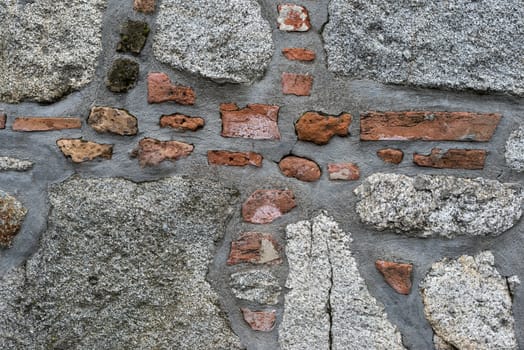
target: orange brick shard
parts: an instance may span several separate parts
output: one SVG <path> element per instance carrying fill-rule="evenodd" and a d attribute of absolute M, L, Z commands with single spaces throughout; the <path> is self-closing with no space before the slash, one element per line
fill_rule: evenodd
<path fill-rule="evenodd" d="M 262 264 L 278 264 L 283 263 L 279 253 L 280 249 L 279 245 L 273 236 L 274 235 L 255 232 L 246 232 L 241 234 L 237 240 L 231 242 L 231 248 L 227 263 L 229 265 L 233 265 L 241 263 Z"/>
<path fill-rule="evenodd" d="M 305 61 L 313 61 L 316 57 L 316 55 L 314 51 L 308 49 L 302 48 L 285 48 L 281 51 L 285 57 L 290 60 Z"/>
<path fill-rule="evenodd" d="M 17 117 L 14 122 L 12 128 L 15 131 L 31 132 L 34 131 L 50 131 L 66 129 L 80 129 L 82 125 L 81 119 L 74 117 Z"/>
<path fill-rule="evenodd" d="M 262 166 L 263 157 L 259 154 L 254 152 L 235 152 L 219 150 L 210 150 L 207 154 L 209 164 L 215 165 L 238 166 L 245 166 L 250 165 L 258 167 Z"/>
<path fill-rule="evenodd" d="M 352 121 L 352 117 L 349 113 L 344 113 L 338 116 L 331 116 L 316 112 L 306 112 L 298 120 L 295 125 L 296 132 L 299 140 L 312 142 L 319 145 L 327 144 L 332 137 L 336 135 L 339 136 L 346 136 L 350 133 L 348 129 Z"/>
<path fill-rule="evenodd" d="M 139 163 L 142 167 L 147 166 L 157 165 L 165 160 L 175 161 L 192 153 L 194 146 L 183 142 L 175 141 L 162 141 L 151 138 L 145 138 L 140 140 L 138 146 L 131 154 L 132 157 L 136 157 L 139 161 Z"/>
<path fill-rule="evenodd" d="M 0 113 L 0 129 L 4 129 L 6 124 L 6 119 L 7 119 L 5 114 L 4 113 Z"/>
<path fill-rule="evenodd" d="M 257 190 L 246 200 L 242 206 L 242 214 L 244 221 L 257 224 L 264 224 L 269 223 L 280 217 L 294 208 L 296 205 L 293 192 L 289 190 Z"/>
<path fill-rule="evenodd" d="M 147 80 L 148 92 L 148 103 L 159 103 L 171 101 L 184 105 L 193 105 L 196 99 L 196 95 L 193 88 L 179 85 L 173 85 L 167 75 L 168 74 L 155 72 L 153 73 L 149 73 Z"/>
<path fill-rule="evenodd" d="M 280 140 L 280 135 L 278 124 L 278 118 L 279 106 L 274 105 L 256 104 L 249 104 L 244 108 L 240 109 L 236 104 L 231 103 L 220 104 L 220 111 L 222 123 L 222 130 L 221 135 L 224 137 L 238 137 L 264 140 L 262 139 L 275 140 Z"/>
<path fill-rule="evenodd" d="M 300 74 L 288 73 L 284 72 L 282 75 L 282 88 L 283 94 L 292 94 L 298 96 L 308 96 L 310 95 L 313 83 L 313 76 L 306 74 L 307 75 Z"/>
<path fill-rule="evenodd" d="M 389 148 L 385 148 L 387 149 L 381 149 L 377 151 L 377 156 L 387 163 L 398 164 L 402 162 L 404 154 L 402 150 Z"/>
<path fill-rule="evenodd" d="M 294 4 L 281 4 L 277 7 L 279 14 L 277 20 L 278 28 L 283 31 L 294 31 L 303 32 L 308 31 L 311 27 L 309 15 L 308 10 L 303 6 L 298 5 Z"/>
<path fill-rule="evenodd" d="M 317 163 L 311 160 L 305 158 L 293 156 L 288 156 L 279 161 L 279 167 L 281 171 L 284 175 L 288 177 L 292 177 L 302 181 L 309 182 L 313 182 L 319 180 L 321 176 L 321 172 L 320 168 Z"/>
<path fill-rule="evenodd" d="M 388 261 L 381 260 L 377 260 L 375 264 L 376 268 L 383 276 L 385 280 L 396 292 L 400 294 L 407 295 L 410 293 L 412 285 L 411 279 L 412 269 L 412 264 L 399 263 Z"/>
<path fill-rule="evenodd" d="M 329 163 L 328 166 L 329 180 L 339 180 L 352 181 L 360 179 L 360 170 L 357 164 L 351 163 Z"/>
<path fill-rule="evenodd" d="M 253 330 L 258 331 L 268 332 L 272 330 L 276 322 L 276 310 L 263 311 L 253 311 L 247 308 L 241 308 L 242 314 L 243 312 L 243 317 L 246 322 Z"/>
<path fill-rule="evenodd" d="M 60 139 L 55 142 L 64 155 L 71 158 L 74 163 L 79 163 L 92 160 L 97 158 L 112 159 L 113 145 L 109 144 L 100 144 L 95 142 L 78 139 Z"/>
<path fill-rule="evenodd" d="M 138 12 L 147 13 L 147 14 L 152 13 L 155 11 L 155 0 L 134 0 L 133 9 Z"/>
<path fill-rule="evenodd" d="M 176 130 L 183 131 L 189 130 L 190 131 L 195 131 L 199 129 L 204 127 L 205 123 L 204 119 L 200 117 L 193 117 L 182 114 L 173 114 L 171 115 L 165 115 L 161 116 L 159 124 L 160 123 L 161 128 L 168 127 L 172 128 Z"/>
<path fill-rule="evenodd" d="M 457 169 L 479 170 L 484 168 L 485 161 L 487 154 L 486 150 L 474 149 L 451 149 L 445 152 L 438 148 L 432 148 L 430 155 L 423 155 L 416 153 L 413 156 L 413 162 L 419 166 L 425 167 Z"/>

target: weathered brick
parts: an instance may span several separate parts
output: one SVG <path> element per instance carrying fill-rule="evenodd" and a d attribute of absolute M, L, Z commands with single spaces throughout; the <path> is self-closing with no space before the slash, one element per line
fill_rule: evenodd
<path fill-rule="evenodd" d="M 245 166 L 250 165 L 258 167 L 262 166 L 263 157 L 259 154 L 254 152 L 235 152 L 219 150 L 210 150 L 207 154 L 209 164 L 217 165 L 240 166 Z"/>
<path fill-rule="evenodd" d="M 407 295 L 410 293 L 412 285 L 411 279 L 412 269 L 412 264 L 399 263 L 388 261 L 381 260 L 377 260 L 375 264 L 378 271 L 383 275 L 385 280 L 397 293 Z"/>
<path fill-rule="evenodd" d="M 350 114 L 344 113 L 338 116 L 331 116 L 316 112 L 307 112 L 301 116 L 295 125 L 296 130 L 299 140 L 314 142 L 315 144 L 322 145 L 327 144 L 334 135 L 343 136 L 347 136 L 349 133 L 348 129 L 353 117 Z"/>
<path fill-rule="evenodd" d="M 95 159 L 96 157 L 107 159 L 112 159 L 112 153 L 113 145 L 109 144 L 100 144 L 93 142 L 80 139 L 60 139 L 55 142 L 61 151 L 66 157 L 70 157 L 73 162 L 79 163 Z"/>
<path fill-rule="evenodd" d="M 293 177 L 297 179 L 302 181 L 311 182 L 319 180 L 321 176 L 321 171 L 319 166 L 314 161 L 304 158 L 293 156 L 288 156 L 279 161 L 279 167 L 281 171 L 285 176 L 289 177 Z"/>
<path fill-rule="evenodd" d="M 166 73 L 154 72 L 149 74 L 147 79 L 148 93 L 148 103 L 159 103 L 173 101 L 182 105 L 192 105 L 195 103 L 196 95 L 193 88 L 179 85 L 173 85 Z"/>
<path fill-rule="evenodd" d="M 282 88 L 283 94 L 293 94 L 297 96 L 309 96 L 313 83 L 313 76 L 306 74 L 307 75 L 300 74 L 288 73 L 284 72 L 282 75 Z"/>
<path fill-rule="evenodd" d="M 160 119 L 160 125 L 163 129 L 163 127 L 169 127 L 175 129 L 179 131 L 184 131 L 188 130 L 191 131 L 195 131 L 199 129 L 204 127 L 205 123 L 204 119 L 200 117 L 193 117 L 182 114 L 177 113 L 170 115 L 162 115 Z"/>
<path fill-rule="evenodd" d="M 165 160 L 175 161 L 180 158 L 185 157 L 191 154 L 194 148 L 193 145 L 177 141 L 162 141 L 151 138 L 145 138 L 140 140 L 137 148 L 132 152 L 131 156 L 139 159 L 139 163 L 142 167 L 147 166 L 157 165 Z"/>
<path fill-rule="evenodd" d="M 132 115 L 126 110 L 109 107 L 93 107 L 88 118 L 87 123 L 96 131 L 102 133 L 111 133 L 119 135 L 136 135 L 138 131 L 137 122 L 137 118 Z"/>
<path fill-rule="evenodd" d="M 0 190 L 0 247 L 10 247 L 14 237 L 19 231 L 25 217 L 27 213 L 27 209 L 14 197 Z"/>
<path fill-rule="evenodd" d="M 242 206 L 242 214 L 244 221 L 257 224 L 265 224 L 273 221 L 293 209 L 296 205 L 293 192 L 289 190 L 257 190 L 246 200 Z"/>
<path fill-rule="evenodd" d="M 7 118 L 5 113 L 0 112 L 0 129 L 4 129 L 6 124 L 6 120 Z"/>
<path fill-rule="evenodd" d="M 377 156 L 387 163 L 398 164 L 402 162 L 404 154 L 402 150 L 389 148 L 385 148 L 387 149 L 381 149 L 377 151 Z"/>
<path fill-rule="evenodd" d="M 467 169 L 471 170 L 484 168 L 485 161 L 487 154 L 486 150 L 476 149 L 451 149 L 444 152 L 438 148 L 432 148 L 430 155 L 423 155 L 416 153 L 413 156 L 413 162 L 420 166 L 438 168 L 463 169 Z"/>
<path fill-rule="evenodd" d="M 150 30 L 147 22 L 141 21 L 128 20 L 121 26 L 120 37 L 120 41 L 117 47 L 117 51 L 122 52 L 130 52 L 135 54 L 139 54 L 143 48 L 147 39 Z"/>
<path fill-rule="evenodd" d="M 360 139 L 365 141 L 386 140 L 414 140 L 449 141 L 489 141 L 493 134 L 501 118 L 501 114 L 487 114 L 464 112 L 441 112 L 419 111 L 385 112 L 377 112 L 373 111 L 361 114 L 360 135 Z"/>
<path fill-rule="evenodd" d="M 153 13 L 155 10 L 155 1 L 157 0 L 134 0 L 133 9 L 138 12 L 147 13 Z"/>
<path fill-rule="evenodd" d="M 281 51 L 285 57 L 290 60 L 307 61 L 313 61 L 316 57 L 316 55 L 314 51 L 308 49 L 302 48 L 285 48 Z"/>
<path fill-rule="evenodd" d="M 106 85 L 110 91 L 115 92 L 126 92 L 131 89 L 135 86 L 138 79 L 139 71 L 139 64 L 132 60 L 123 58 L 119 58 L 114 61 L 108 73 Z"/>
<path fill-rule="evenodd" d="M 247 308 L 241 308 L 242 314 L 243 312 L 243 317 L 246 322 L 253 330 L 267 332 L 271 331 L 274 327 L 276 320 L 276 310 L 260 311 L 253 311 Z"/>
<path fill-rule="evenodd" d="M 262 264 L 280 264 L 282 260 L 279 253 L 280 249 L 279 245 L 273 236 L 274 235 L 255 232 L 245 232 L 240 235 L 239 238 L 231 243 L 231 248 L 227 263 L 229 265 L 233 265 L 241 263 Z"/>
<path fill-rule="evenodd" d="M 15 131 L 24 131 L 28 132 L 33 131 L 50 131 L 66 129 L 80 129 L 82 124 L 80 118 L 72 117 L 17 117 L 14 122 L 12 128 Z"/>
<path fill-rule="evenodd" d="M 360 171 L 358 165 L 351 163 L 329 163 L 328 166 L 329 180 L 344 180 L 348 181 L 357 180 L 360 178 Z"/>
<path fill-rule="evenodd" d="M 256 104 L 248 104 L 247 107 L 241 109 L 234 103 L 220 104 L 220 111 L 222 123 L 222 130 L 221 135 L 224 137 L 239 137 L 257 139 L 267 139 L 280 140 L 280 133 L 278 127 L 278 118 L 279 106 L 274 105 Z"/>
<path fill-rule="evenodd" d="M 277 20 L 278 24 L 278 28 L 283 31 L 294 31 L 303 32 L 308 31 L 311 27 L 308 10 L 303 6 L 298 5 L 294 4 L 279 4 L 278 7 L 278 16 Z"/>

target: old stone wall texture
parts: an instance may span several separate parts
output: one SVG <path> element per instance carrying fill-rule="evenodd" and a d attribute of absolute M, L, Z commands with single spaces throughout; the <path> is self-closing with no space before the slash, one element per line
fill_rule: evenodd
<path fill-rule="evenodd" d="M 167 349 L 332 350 L 524 349 L 524 218 L 524 6 L 521 0 L 412 0 L 303 0 L 295 2 L 264 0 L 9 0 L 0 2 L 0 349 Z"/>

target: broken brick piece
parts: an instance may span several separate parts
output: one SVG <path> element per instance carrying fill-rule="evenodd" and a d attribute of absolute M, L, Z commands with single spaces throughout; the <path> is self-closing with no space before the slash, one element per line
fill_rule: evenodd
<path fill-rule="evenodd" d="M 195 131 L 203 127 L 204 127 L 205 123 L 204 119 L 200 117 L 192 117 L 182 114 L 174 114 L 170 115 L 162 115 L 160 119 L 160 127 L 170 127 L 177 130 L 181 131 L 185 131 L 187 130 L 191 131 Z"/>
<path fill-rule="evenodd" d="M 347 136 L 349 133 L 348 129 L 353 117 L 349 113 L 344 113 L 338 116 L 331 116 L 316 112 L 306 112 L 298 120 L 295 125 L 296 130 L 299 140 L 314 142 L 315 144 L 322 145 L 327 144 L 334 135 L 343 136 Z"/>
<path fill-rule="evenodd" d="M 10 247 L 14 238 L 20 229 L 28 210 L 16 198 L 1 190 L 0 191 L 0 247 Z"/>
<path fill-rule="evenodd" d="M 147 13 L 153 13 L 155 10 L 155 1 L 157 0 L 134 0 L 133 9 L 138 12 Z"/>
<path fill-rule="evenodd" d="M 329 180 L 342 180 L 349 181 L 358 180 L 360 177 L 360 172 L 359 168 L 356 164 L 352 163 L 329 163 L 328 166 Z"/>
<path fill-rule="evenodd" d="M 13 131 L 22 131 L 26 132 L 37 131 L 50 131 L 66 129 L 81 129 L 81 119 L 74 117 L 19 117 L 14 120 L 12 127 Z"/>
<path fill-rule="evenodd" d="M 247 232 L 241 234 L 238 239 L 231 243 L 231 248 L 227 263 L 229 265 L 233 265 L 241 263 L 264 264 L 280 264 L 282 260 L 279 253 L 280 248 L 277 242 L 271 234 L 267 234 L 254 232 Z"/>
<path fill-rule="evenodd" d="M 273 221 L 293 209 L 296 205 L 293 192 L 289 190 L 257 190 L 246 200 L 242 206 L 242 214 L 244 221 L 257 224 L 265 224 Z"/>
<path fill-rule="evenodd" d="M 140 166 L 144 167 L 145 166 L 157 165 L 165 160 L 169 160 L 174 161 L 182 157 L 186 157 L 192 153 L 194 146 L 186 143 L 175 141 L 162 141 L 151 138 L 145 138 L 140 140 L 138 146 L 131 154 L 132 157 L 138 158 Z"/>
<path fill-rule="evenodd" d="M 476 149 L 451 149 L 445 152 L 438 148 L 432 148 L 430 155 L 423 155 L 416 153 L 413 156 L 413 162 L 419 166 L 426 167 L 440 168 L 459 169 L 478 170 L 484 168 L 485 161 L 487 154 L 486 150 Z"/>
<path fill-rule="evenodd" d="M 313 77 L 307 74 L 305 75 L 300 74 L 288 73 L 284 72 L 282 75 L 282 88 L 283 94 L 293 94 L 297 96 L 309 96 L 312 87 L 313 81 Z"/>
<path fill-rule="evenodd" d="M 419 111 L 387 112 L 377 112 L 373 111 L 362 114 L 360 120 L 360 139 L 365 141 L 388 140 L 400 140 L 404 141 L 411 140 L 452 141 L 489 141 L 493 134 L 501 118 L 501 114 L 487 114 L 464 112 L 441 112 Z"/>
<path fill-rule="evenodd" d="M 98 157 L 106 159 L 111 159 L 112 155 L 113 145 L 109 144 L 99 144 L 95 142 L 88 141 L 80 139 L 60 139 L 55 142 L 61 151 L 66 157 L 70 157 L 74 163 L 79 163 L 87 161 L 92 160 Z"/>
<path fill-rule="evenodd" d="M 278 7 L 278 16 L 277 21 L 279 30 L 286 31 L 290 31 L 303 32 L 308 31 L 311 27 L 308 10 L 303 6 L 298 5 L 294 4 L 279 4 Z"/>
<path fill-rule="evenodd" d="M 240 109 L 236 104 L 231 103 L 220 104 L 220 111 L 222 123 L 222 130 L 221 135 L 224 137 L 239 137 L 255 139 L 265 139 L 280 140 L 280 133 L 278 127 L 278 118 L 279 106 L 274 105 L 256 104 L 249 104 L 244 108 Z"/>
<path fill-rule="evenodd" d="M 308 49 L 302 48 L 285 48 L 281 51 L 285 57 L 290 60 L 307 61 L 313 61 L 316 57 L 316 55 L 314 51 Z"/>
<path fill-rule="evenodd" d="M 5 129 L 6 121 L 7 117 L 6 119 L 6 114 L 0 112 L 0 129 Z"/>
<path fill-rule="evenodd" d="M 111 133 L 119 135 L 136 135 L 138 131 L 137 122 L 137 118 L 132 115 L 124 109 L 120 109 L 109 107 L 93 107 L 88 118 L 87 123 L 96 131 L 100 133 Z"/>
<path fill-rule="evenodd" d="M 378 271 L 383 275 L 385 280 L 394 290 L 400 294 L 408 295 L 410 293 L 412 284 L 411 279 L 412 268 L 412 264 L 399 263 L 388 261 L 381 260 L 377 260 L 375 264 Z"/>
<path fill-rule="evenodd" d="M 319 180 L 321 176 L 321 172 L 320 168 L 317 163 L 311 160 L 305 158 L 293 156 L 288 156 L 279 161 L 279 167 L 281 171 L 285 176 L 289 177 L 293 177 L 299 180 L 307 182 L 311 182 Z"/>
<path fill-rule="evenodd" d="M 260 154 L 253 152 L 236 152 L 217 150 L 210 150 L 207 154 L 209 164 L 217 165 L 238 166 L 243 166 L 252 165 L 257 167 L 261 167 L 263 158 Z"/>
<path fill-rule="evenodd" d="M 398 164 L 402 162 L 404 154 L 402 150 L 389 148 L 385 148 L 387 149 L 381 149 L 377 151 L 377 156 L 387 163 Z"/>
<path fill-rule="evenodd" d="M 173 101 L 179 104 L 186 105 L 194 105 L 196 97 L 194 90 L 190 87 L 178 85 L 173 85 L 167 74 L 155 72 L 153 73 L 149 73 L 147 80 L 148 92 L 148 103 L 160 103 L 169 101 Z"/>
<path fill-rule="evenodd" d="M 253 311 L 247 308 L 241 308 L 242 314 L 243 312 L 243 317 L 246 322 L 253 330 L 267 332 L 271 331 L 274 327 L 276 320 L 276 310 L 262 311 Z"/>

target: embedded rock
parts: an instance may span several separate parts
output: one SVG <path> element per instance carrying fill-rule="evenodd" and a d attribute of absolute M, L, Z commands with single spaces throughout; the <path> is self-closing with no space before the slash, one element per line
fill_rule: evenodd
<path fill-rule="evenodd" d="M 33 164 L 33 162 L 25 160 L 22 160 L 10 157 L 0 157 L 0 171 L 26 171 L 32 168 Z"/>
<path fill-rule="evenodd" d="M 60 139 L 55 142 L 64 155 L 71 158 L 74 163 L 79 163 L 92 160 L 97 158 L 112 159 L 113 145 L 109 144 L 100 144 L 95 142 L 78 139 Z"/>
<path fill-rule="evenodd" d="M 110 91 L 115 92 L 126 92 L 131 89 L 135 86 L 138 79 L 139 73 L 139 64 L 132 60 L 124 58 L 119 58 L 114 61 L 109 71 L 108 70 L 106 85 Z"/>
<path fill-rule="evenodd" d="M 246 232 L 241 234 L 239 238 L 231 243 L 231 248 L 227 263 L 229 265 L 233 265 L 241 263 L 264 264 L 278 264 L 283 263 L 279 252 L 280 248 L 279 245 L 273 236 L 274 235 L 255 232 Z"/>
<path fill-rule="evenodd" d="M 195 91 L 190 87 L 180 85 L 172 84 L 168 75 L 164 73 L 154 72 L 148 74 L 147 81 L 148 95 L 147 99 L 148 103 L 159 103 L 171 101 L 184 105 L 192 105 L 195 103 L 196 97 Z"/>
<path fill-rule="evenodd" d="M 175 161 L 183 157 L 186 157 L 190 155 L 194 149 L 193 145 L 173 140 L 171 141 L 163 141 L 151 138 L 145 138 L 140 140 L 137 148 L 132 151 L 131 156 L 138 158 L 140 166 L 144 167 L 147 166 L 155 166 L 166 160 Z"/>
<path fill-rule="evenodd" d="M 277 20 L 279 30 L 283 31 L 294 32 L 303 32 L 308 31 L 311 27 L 310 21 L 309 14 L 308 10 L 303 6 L 294 4 L 279 4 L 277 8 L 279 13 Z"/>
<path fill-rule="evenodd" d="M 198 0 L 193 1 L 177 0 L 166 0 L 161 3 L 156 22 L 156 32 L 153 45 L 153 52 L 157 59 L 178 69 L 189 71 L 220 82 L 251 83 L 262 76 L 271 59 L 273 51 L 273 44 L 270 24 L 262 17 L 260 5 L 254 0 L 220 0 L 216 1 Z"/>
<path fill-rule="evenodd" d="M 343 113 L 338 116 L 331 116 L 316 112 L 305 112 L 298 120 L 295 125 L 296 130 L 299 140 L 312 142 L 319 145 L 327 144 L 332 137 L 336 135 L 339 136 L 347 136 L 349 133 L 348 129 L 353 117 L 347 113 Z"/>
<path fill-rule="evenodd" d="M 279 167 L 281 171 L 285 176 L 289 177 L 293 177 L 301 181 L 309 182 L 313 182 L 319 180 L 321 176 L 321 172 L 320 168 L 317 163 L 311 160 L 305 158 L 293 156 L 287 156 L 282 159 L 279 163 Z"/>
<path fill-rule="evenodd" d="M 282 49 L 282 51 L 283 55 L 289 60 L 306 61 L 311 61 L 315 60 L 316 56 L 315 52 L 311 50 L 304 48 L 286 48 Z"/>
<path fill-rule="evenodd" d="M 133 7 L 135 11 L 144 13 L 149 14 L 153 13 L 155 10 L 156 0 L 134 0 Z"/>
<path fill-rule="evenodd" d="M 7 118 L 5 113 L 0 112 L 0 129 L 5 129 L 6 121 Z"/>
<path fill-rule="evenodd" d="M 308 74 L 297 74 L 284 72 L 281 77 L 282 81 L 282 90 L 283 94 L 292 94 L 298 96 L 309 96 L 312 88 L 313 82 L 313 77 Z"/>
<path fill-rule="evenodd" d="M 130 52 L 136 54 L 140 53 L 144 46 L 150 30 L 147 22 L 130 20 L 128 20 L 121 26 L 120 37 L 120 41 L 117 47 L 117 51 L 122 52 Z"/>
<path fill-rule="evenodd" d="M 419 166 L 426 167 L 440 168 L 459 169 L 479 170 L 484 168 L 485 160 L 487 155 L 487 151 L 479 149 L 450 149 L 444 152 L 444 151 L 438 148 L 433 148 L 429 155 L 414 153 L 413 158 L 413 162 Z"/>
<path fill-rule="evenodd" d="M 481 178 L 472 179 L 433 175 L 418 175 L 413 177 L 397 174 L 388 174 L 378 173 L 370 176 L 354 191 L 359 200 L 356 209 L 362 221 L 380 230 L 389 229 L 411 236 L 423 237 L 440 236 L 450 238 L 463 235 L 470 236 L 497 236 L 509 229 L 520 219 L 522 212 L 523 190 L 519 184 L 504 184 L 497 181 Z"/>
<path fill-rule="evenodd" d="M 329 163 L 328 166 L 329 180 L 355 181 L 360 179 L 360 169 L 357 164 L 351 163 Z"/>
<path fill-rule="evenodd" d="M 375 263 L 376 268 L 383 276 L 385 280 L 397 293 L 407 295 L 410 293 L 412 285 L 411 279 L 412 269 L 413 268 L 412 264 L 399 263 L 390 261 L 378 260 Z"/>
<path fill-rule="evenodd" d="M 253 311 L 248 308 L 241 308 L 244 320 L 246 321 L 253 330 L 267 332 L 271 331 L 274 327 L 276 320 L 276 310 L 260 311 Z"/>
<path fill-rule="evenodd" d="M 93 107 L 88 118 L 87 123 L 96 131 L 100 133 L 111 133 L 119 135 L 136 135 L 138 131 L 137 122 L 137 118 L 132 115 L 126 110 L 122 109 L 107 107 Z"/>
<path fill-rule="evenodd" d="M 387 148 L 385 149 L 381 149 L 377 151 L 377 156 L 383 160 L 384 162 L 394 164 L 400 164 L 402 161 L 404 155 L 403 151 L 398 149 Z"/>
<path fill-rule="evenodd" d="M 269 223 L 280 217 L 295 207 L 296 205 L 293 192 L 290 190 L 257 190 L 246 200 L 242 206 L 242 214 L 244 221 L 252 223 L 261 224 Z"/>
<path fill-rule="evenodd" d="M 82 125 L 81 119 L 76 117 L 17 117 L 13 123 L 12 128 L 15 131 L 29 132 L 38 131 L 51 131 L 67 129 L 80 129 Z"/>
<path fill-rule="evenodd" d="M 230 284 L 233 293 L 237 298 L 254 302 L 261 304 L 267 304 L 274 305 L 278 303 L 278 298 L 282 289 L 279 284 L 277 278 L 268 270 L 253 270 L 251 271 L 244 271 L 235 273 L 231 275 Z"/>
<path fill-rule="evenodd" d="M 195 131 L 199 129 L 204 127 L 205 123 L 204 119 L 200 117 L 192 117 L 182 114 L 178 114 L 166 115 L 162 115 L 160 119 L 160 127 L 169 127 L 174 129 L 178 131 L 182 131 L 183 132 L 187 130 L 190 131 Z"/>
<path fill-rule="evenodd" d="M 506 163 L 510 168 L 519 172 L 524 172 L 524 124 L 519 128 L 512 132 L 506 143 L 505 154 Z"/>
<path fill-rule="evenodd" d="M 240 108 L 234 103 L 224 103 L 220 105 L 220 111 L 222 123 L 222 129 L 221 136 L 226 137 L 238 137 L 262 140 L 268 139 L 271 140 L 279 140 L 281 136 L 278 127 L 278 114 L 280 107 L 275 105 L 257 104 L 249 104 L 244 108 Z"/>
<path fill-rule="evenodd" d="M 27 213 L 27 209 L 15 198 L 1 190 L 0 191 L 0 247 L 10 247 L 14 237 L 18 232 Z"/>
<path fill-rule="evenodd" d="M 236 152 L 221 150 L 210 150 L 207 154 L 209 164 L 217 165 L 238 166 L 245 166 L 250 165 L 258 167 L 262 166 L 263 157 L 261 154 L 253 152 Z"/>

